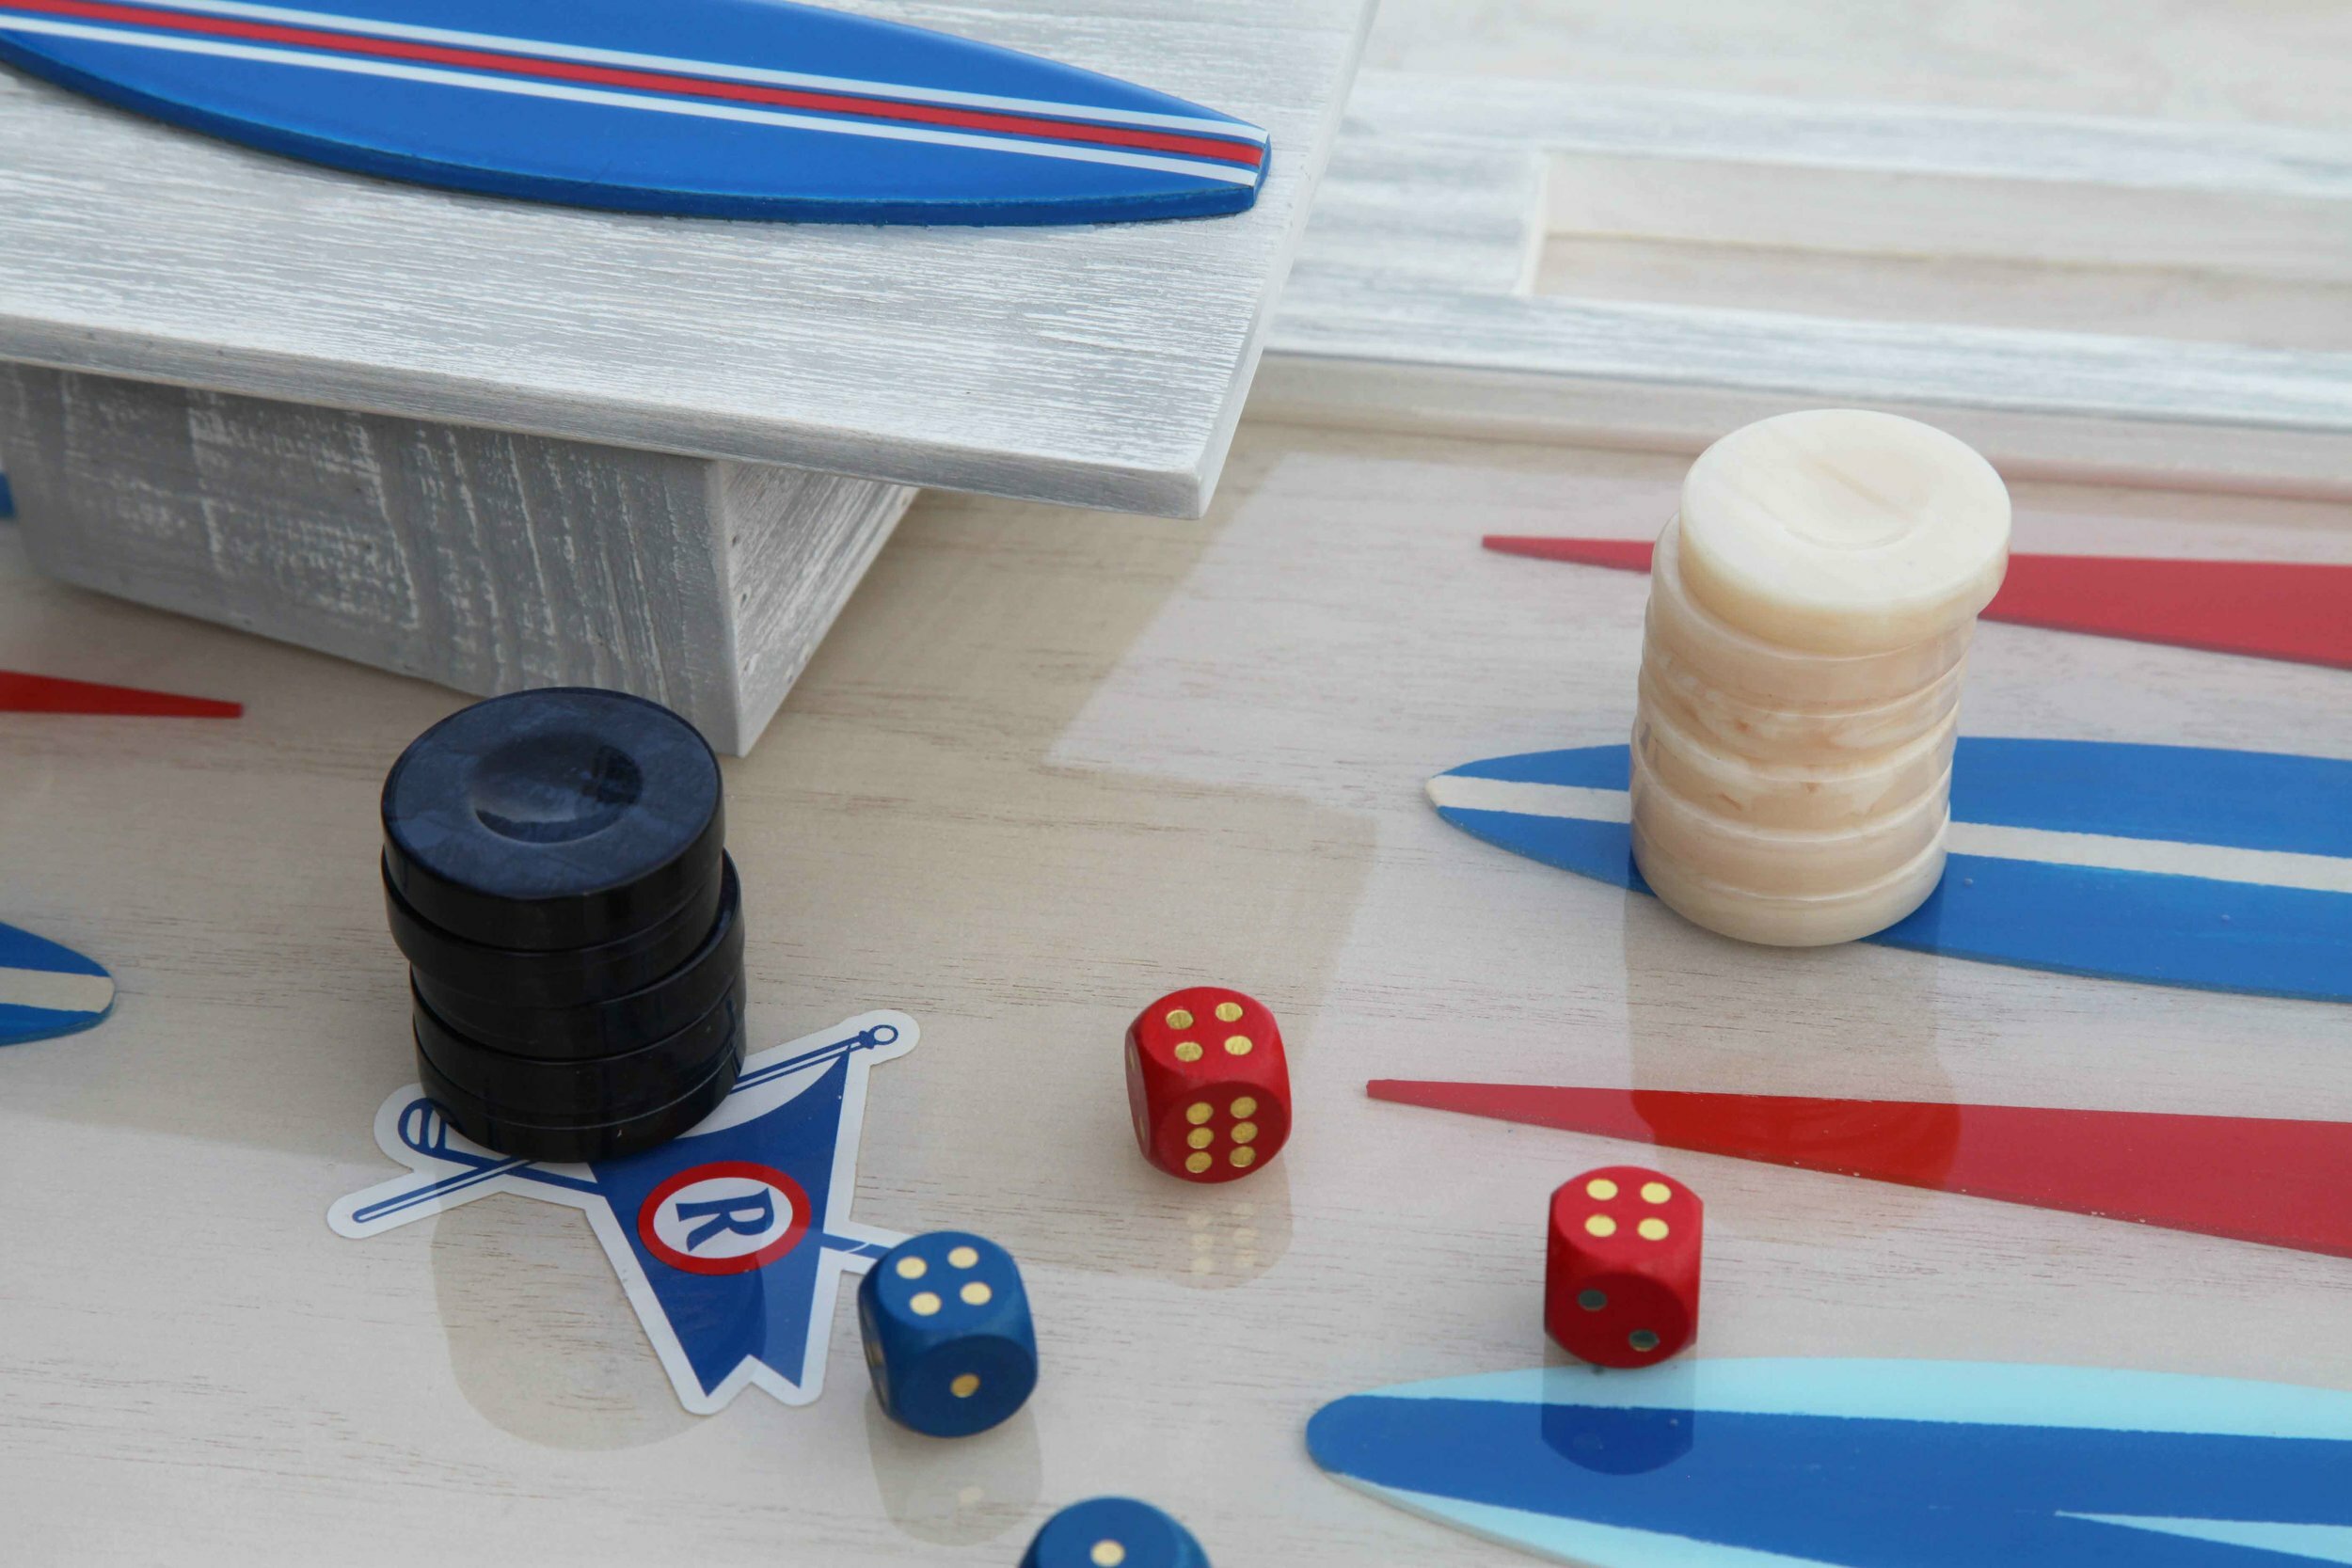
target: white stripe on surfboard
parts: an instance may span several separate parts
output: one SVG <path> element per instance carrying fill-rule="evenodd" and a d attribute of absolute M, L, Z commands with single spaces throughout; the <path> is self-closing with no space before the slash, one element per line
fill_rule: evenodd
<path fill-rule="evenodd" d="M 663 71 L 779 86 L 874 95 L 917 102 L 1084 119 L 1100 122 L 1208 134 L 1260 145 L 1267 140 L 1265 132 L 1234 121 L 932 88 L 530 40 L 229 0 L 171 0 L 160 9 L 209 14 L 462 47 L 499 50 L 597 64 Z"/>
<path fill-rule="evenodd" d="M 0 1005 L 74 1013 L 102 1013 L 111 1005 L 115 994 L 115 983 L 104 975 L 0 967 Z"/>
<path fill-rule="evenodd" d="M 2058 1517 L 2087 1521 L 2330 1563 L 2352 1564 L 2352 1528 L 2337 1525 L 2320 1525 L 2183 1517 L 2138 1516 L 2059 1511 Z"/>
<path fill-rule="evenodd" d="M 1361 1397 L 1398 1401 L 1437 1400 L 1678 1411 L 2206 1435 L 2352 1441 L 2352 1397 L 2332 1389 L 2187 1374 L 2065 1366 L 1827 1357 L 1769 1358 L 1679 1359 L 1638 1379 L 1595 1378 L 1582 1369 L 1565 1366 L 1452 1377 L 1375 1389 Z"/>
<path fill-rule="evenodd" d="M 850 120 L 482 74 L 469 71 L 135 31 L 0 13 L 0 33 L 22 32 L 74 38 L 135 47 L 421 82 L 529 97 L 592 103 L 691 117 L 744 122 L 880 139 L 913 141 L 1055 159 L 1159 170 L 1245 185 L 1257 183 L 1259 170 L 1137 152 L 993 136 L 930 128 Z"/>
<path fill-rule="evenodd" d="M 1954 820 L 1950 826 L 1947 846 L 1953 854 L 2183 876 L 2220 881 L 2352 895 L 2352 858 L 1993 825 Z M 1428 782 L 1429 797 L 1440 807 L 1617 823 L 1629 822 L 1629 799 L 1624 791 L 1443 775 Z"/>
<path fill-rule="evenodd" d="M 1426 786 L 1431 799 L 1439 807 L 1479 810 L 1623 824 L 1630 823 L 1629 800 L 1627 791 L 1469 777 L 1450 774 L 1432 778 Z"/>

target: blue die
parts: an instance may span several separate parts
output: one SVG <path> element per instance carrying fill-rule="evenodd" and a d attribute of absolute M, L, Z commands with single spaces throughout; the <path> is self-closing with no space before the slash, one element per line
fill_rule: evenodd
<path fill-rule="evenodd" d="M 1017 1264 L 1005 1249 L 975 1234 L 943 1230 L 913 1238 L 885 1255 L 866 1275 L 859 1290 L 859 1312 L 866 1354 L 878 1400 L 888 1416 L 916 1432 L 945 1437 L 970 1435 L 995 1426 L 1018 1411 L 1035 1386 L 1039 1363 L 1029 1306 Z"/>
<path fill-rule="evenodd" d="M 1171 1517 L 1151 1505 L 1130 1498 L 1106 1497 L 1077 1503 L 1059 1512 L 1039 1531 L 1022 1560 L 1021 1568 L 1211 1568 L 1207 1559 L 1194 1537 Z"/>

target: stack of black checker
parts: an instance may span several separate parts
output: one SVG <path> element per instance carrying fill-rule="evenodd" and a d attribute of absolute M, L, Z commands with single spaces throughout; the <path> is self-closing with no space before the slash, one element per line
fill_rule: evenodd
<path fill-rule="evenodd" d="M 716 759 L 694 728 L 661 705 L 614 691 L 550 688 L 486 701 L 453 715 L 417 738 L 391 769 L 383 791 L 384 879 L 392 936 L 411 964 L 415 1037 L 421 1085 L 464 1136 L 504 1154 L 565 1163 L 613 1158 L 658 1145 L 703 1120 L 732 1090 L 744 1053 L 745 986 L 739 887 L 724 846 L 723 791 Z"/>

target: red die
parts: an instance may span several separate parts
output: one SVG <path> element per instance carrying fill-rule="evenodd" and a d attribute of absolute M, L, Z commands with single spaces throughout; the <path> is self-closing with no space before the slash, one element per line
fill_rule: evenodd
<path fill-rule="evenodd" d="M 1237 990 L 1202 985 L 1172 992 L 1149 1005 L 1129 1027 L 1125 1045 L 1128 1089 L 1136 1136 L 1146 1159 L 1162 1169 L 1189 1181 L 1214 1183 L 1236 1180 L 1275 1158 L 1287 1138 L 1291 1123 L 1289 1078 L 1283 1044 L 1275 1019 L 1263 1005 Z"/>
<path fill-rule="evenodd" d="M 1704 1207 L 1695 1193 L 1658 1172 L 1638 1166 L 1613 1166 L 1590 1171 L 1557 1188 L 1550 1201 L 1545 1309 L 1546 1329 L 1564 1348 L 1585 1361 L 1614 1368 L 1642 1368 L 1670 1358 L 1693 1340 L 1698 1324 L 1704 1226 Z"/>

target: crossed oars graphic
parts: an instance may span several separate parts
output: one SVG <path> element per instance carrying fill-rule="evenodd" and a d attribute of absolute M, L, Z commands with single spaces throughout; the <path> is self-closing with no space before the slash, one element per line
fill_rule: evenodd
<path fill-rule="evenodd" d="M 352 1212 L 351 1224 L 364 1227 L 393 1215 L 508 1176 L 599 1197 L 602 1192 L 595 1179 L 548 1168 L 531 1160 L 452 1146 L 452 1132 L 444 1113 L 429 1100 L 420 1099 L 402 1110 L 398 1130 L 401 1142 L 412 1151 L 443 1164 L 464 1167 L 451 1175 L 431 1178 Z M 898 1027 L 884 1022 L 850 1037 L 740 1075 L 728 1100 L 864 1050 L 890 1046 L 899 1038 Z M 823 1232 L 819 1241 L 827 1250 L 878 1259 L 894 1243 L 852 1239 Z"/>

